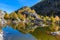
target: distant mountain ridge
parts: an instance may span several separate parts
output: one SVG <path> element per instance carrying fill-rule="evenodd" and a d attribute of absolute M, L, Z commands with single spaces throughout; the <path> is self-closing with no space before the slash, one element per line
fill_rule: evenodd
<path fill-rule="evenodd" d="M 53 12 L 54 17 L 55 16 L 57 15 L 60 16 L 60 0 L 45 0 L 43 1 L 42 1 L 31 7 L 33 9 L 39 14 L 46 16 L 45 15 L 51 16 Z"/>

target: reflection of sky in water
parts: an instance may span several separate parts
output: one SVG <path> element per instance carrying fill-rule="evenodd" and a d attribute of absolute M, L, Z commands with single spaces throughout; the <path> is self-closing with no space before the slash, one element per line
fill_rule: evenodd
<path fill-rule="evenodd" d="M 18 32 L 18 31 L 11 28 L 12 27 L 7 26 L 6 28 L 3 28 L 4 34 L 4 36 L 3 36 L 5 40 L 37 40 L 30 34 L 24 34 L 20 32 Z"/>

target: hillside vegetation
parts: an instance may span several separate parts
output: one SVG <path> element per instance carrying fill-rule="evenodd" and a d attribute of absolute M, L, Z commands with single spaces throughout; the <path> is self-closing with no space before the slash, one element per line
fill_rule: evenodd
<path fill-rule="evenodd" d="M 46 30 L 51 32 L 58 31 L 60 30 L 60 24 L 59 26 L 60 22 L 60 18 L 57 16 L 54 17 L 53 15 L 50 17 L 46 15 L 47 16 L 38 15 L 35 11 L 35 10 L 28 7 L 24 7 L 22 8 L 16 12 L 12 12 L 11 14 L 6 13 L 4 16 L 4 18 L 6 21 L 10 21 L 6 23 L 9 24 L 13 27 L 13 28 L 23 32 L 31 32 L 29 31 L 33 32 L 36 28 L 41 27 L 45 28 L 46 27 L 47 29 L 47 26 L 49 30 Z"/>

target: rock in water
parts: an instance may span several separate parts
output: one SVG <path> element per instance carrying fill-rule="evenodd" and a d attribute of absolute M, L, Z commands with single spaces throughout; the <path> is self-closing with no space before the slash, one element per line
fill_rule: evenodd
<path fill-rule="evenodd" d="M 0 32 L 0 40 L 3 40 L 3 32 Z"/>

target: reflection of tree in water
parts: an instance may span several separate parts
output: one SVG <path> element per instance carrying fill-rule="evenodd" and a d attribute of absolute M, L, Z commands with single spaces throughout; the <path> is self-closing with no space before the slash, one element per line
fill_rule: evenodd
<path fill-rule="evenodd" d="M 31 31 L 32 33 L 35 29 L 36 28 L 38 27 L 32 24 L 34 23 L 31 22 L 27 24 L 22 22 L 17 23 L 19 24 L 12 24 L 14 23 L 11 24 L 12 28 L 13 28 L 22 32 L 27 33 Z"/>

